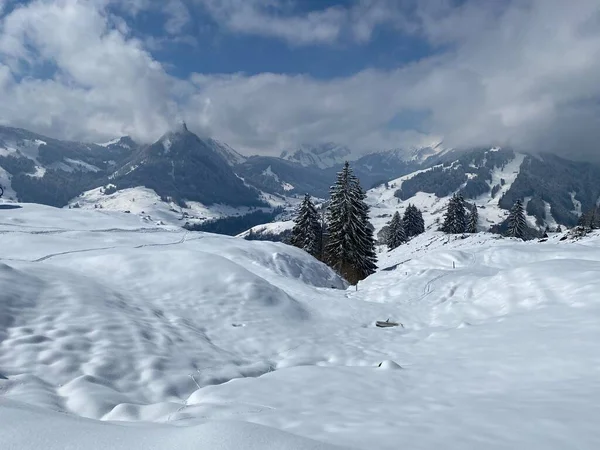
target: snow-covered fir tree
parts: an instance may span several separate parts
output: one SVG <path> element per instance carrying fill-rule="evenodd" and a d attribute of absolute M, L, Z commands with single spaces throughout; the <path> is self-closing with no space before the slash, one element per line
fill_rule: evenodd
<path fill-rule="evenodd" d="M 386 243 L 388 250 L 392 250 L 396 248 L 402 244 L 407 241 L 407 237 L 403 220 L 400 216 L 399 212 L 396 211 L 394 215 L 388 225 L 388 229 Z"/>
<path fill-rule="evenodd" d="M 425 230 L 423 217 L 421 212 L 415 205 L 409 204 L 406 209 L 404 213 L 403 219 L 404 225 L 406 232 L 408 238 L 415 236 L 424 232 Z"/>
<path fill-rule="evenodd" d="M 473 203 L 471 206 L 466 231 L 468 233 L 477 233 L 478 222 L 479 216 L 478 218 L 478 213 L 477 206 Z"/>
<path fill-rule="evenodd" d="M 315 257 L 319 257 L 321 252 L 321 227 L 319 219 L 319 215 L 313 203 L 309 194 L 306 194 L 303 201 L 298 209 L 298 213 L 294 221 L 295 225 L 292 229 L 290 241 L 291 245 L 295 246 L 304 250 Z"/>
<path fill-rule="evenodd" d="M 331 189 L 331 198 L 328 210 L 328 238 L 326 246 L 326 255 L 328 263 L 346 279 L 353 284 L 375 272 L 376 266 L 375 241 L 372 227 L 368 219 L 369 208 L 365 202 L 366 195 L 361 187 L 358 179 L 353 173 L 347 161 L 338 176 L 335 184 Z"/>
<path fill-rule="evenodd" d="M 517 200 L 514 204 L 509 214 L 508 221 L 508 227 L 507 236 L 516 238 L 525 239 L 525 234 L 527 229 L 527 225 L 522 200 Z"/>
<path fill-rule="evenodd" d="M 441 228 L 441 231 L 448 233 L 455 234 L 465 233 L 466 228 L 466 217 L 464 205 L 464 200 L 461 195 L 454 194 L 448 203 L 447 210 L 444 216 L 444 221 Z"/>

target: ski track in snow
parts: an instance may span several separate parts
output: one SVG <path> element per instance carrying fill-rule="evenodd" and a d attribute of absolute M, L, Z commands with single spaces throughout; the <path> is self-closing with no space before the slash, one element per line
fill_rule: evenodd
<path fill-rule="evenodd" d="M 94 450 L 123 449 L 268 448 L 290 450 L 340 447 L 390 450 L 405 446 L 412 449 L 600 449 L 600 438 L 595 419 L 600 413 L 600 352 L 600 304 L 597 294 L 600 284 L 600 235 L 563 243 L 555 233 L 544 243 L 499 239 L 484 232 L 463 238 L 429 231 L 393 251 L 379 254 L 380 271 L 349 289 L 329 269 L 297 249 L 280 244 L 183 231 L 167 227 L 144 228 L 137 217 L 26 205 L 20 210 L 3 211 L 0 226 L 0 404 L 0 442 L 12 448 L 57 450 L 74 446 Z M 390 319 L 403 327 L 377 329 L 375 321 Z"/>

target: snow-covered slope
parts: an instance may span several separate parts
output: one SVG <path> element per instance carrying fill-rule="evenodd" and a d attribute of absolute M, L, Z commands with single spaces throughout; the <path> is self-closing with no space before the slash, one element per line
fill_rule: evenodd
<path fill-rule="evenodd" d="M 444 146 L 442 141 L 434 142 L 429 145 L 417 147 L 410 148 L 408 152 L 409 160 L 423 162 L 432 157 L 440 156 L 451 150 L 451 149 Z"/>
<path fill-rule="evenodd" d="M 279 244 L 197 233 L 148 223 L 131 214 L 76 209 L 64 210 L 26 204 L 20 209 L 0 211 L 0 443 L 16 449 L 63 448 L 113 449 L 230 448 L 327 448 L 306 439 L 348 448 L 394 450 L 400 447 L 415 449 L 597 449 L 600 441 L 598 429 L 600 360 L 597 343 L 600 339 L 600 236 L 594 235 L 575 241 L 553 236 L 546 242 L 520 242 L 482 233 L 462 239 L 429 231 L 392 252 L 379 254 L 381 271 L 347 290 L 332 271 L 298 249 Z M 403 324 L 394 328 L 376 328 L 375 321 L 389 319 Z"/>
<path fill-rule="evenodd" d="M 239 421 L 213 421 L 203 424 L 182 428 L 163 426 L 142 427 L 124 426 L 116 424 L 95 422 L 81 418 L 70 417 L 59 413 L 53 413 L 0 399 L 0 440 L 4 448 L 23 450 L 63 450 L 67 449 L 106 450 L 196 450 L 200 449 L 225 450 L 341 450 L 341 448 L 328 445 L 263 426 Z"/>
<path fill-rule="evenodd" d="M 281 240 L 286 234 L 290 233 L 294 225 L 294 220 L 288 220 L 286 221 L 279 221 L 255 226 L 239 234 L 238 237 L 247 239 L 262 240 Z"/>
<path fill-rule="evenodd" d="M 237 207 L 221 204 L 205 205 L 199 202 L 187 201 L 184 208 L 172 201 L 164 201 L 154 190 L 143 187 L 134 187 L 113 192 L 103 187 L 99 187 L 85 192 L 70 201 L 66 208 L 97 209 L 104 211 L 127 212 L 138 216 L 148 223 L 164 224 L 182 226 L 186 223 L 195 224 L 210 220 L 234 216 L 242 216 L 258 209 L 257 208 L 241 206 Z M 261 198 L 269 207 L 258 208 L 259 210 L 270 211 L 272 207 L 283 207 L 292 210 L 297 201 L 296 199 L 279 198 L 268 194 L 261 194 Z M 112 187 L 109 183 L 108 188 Z"/>
<path fill-rule="evenodd" d="M 234 149 L 227 144 L 214 139 L 208 139 L 207 142 L 212 146 L 214 150 L 218 153 L 232 166 L 243 163 L 247 158 L 239 153 Z"/>
<path fill-rule="evenodd" d="M 403 212 L 408 204 L 415 204 L 423 213 L 426 229 L 437 229 L 443 220 L 446 206 L 452 194 L 438 196 L 433 193 L 419 192 L 403 201 L 396 196 L 396 192 L 401 189 L 404 182 L 413 178 L 419 174 L 426 173 L 436 168 L 442 168 L 441 164 L 433 168 L 423 169 L 391 181 L 368 191 L 367 196 L 367 202 L 371 208 L 370 218 L 377 232 L 390 220 L 395 211 Z M 479 216 L 479 229 L 488 230 L 492 225 L 502 223 L 506 218 L 509 212 L 498 205 L 498 200 L 504 193 L 508 191 L 517 177 L 525 156 L 517 153 L 514 158 L 503 167 L 496 167 L 490 171 L 491 181 L 487 181 L 490 187 L 498 186 L 498 190 L 493 196 L 491 191 L 482 194 L 473 199 L 466 199 L 469 203 L 477 205 Z M 529 225 L 535 227 L 535 218 L 527 216 Z M 548 223 L 555 223 L 549 216 Z M 451 166 L 442 170 L 451 170 Z M 463 184 L 458 188 L 466 186 Z"/>

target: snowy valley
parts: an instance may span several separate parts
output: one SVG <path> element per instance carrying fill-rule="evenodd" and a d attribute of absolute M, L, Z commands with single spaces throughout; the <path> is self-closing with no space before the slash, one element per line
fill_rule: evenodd
<path fill-rule="evenodd" d="M 3 448 L 56 450 L 65 448 L 108 449 L 334 449 L 460 448 L 465 449 L 598 449 L 600 437 L 597 431 L 600 321 L 600 235 L 594 232 L 578 240 L 556 232 L 544 242 L 509 239 L 483 232 L 467 236 L 449 236 L 430 229 L 394 251 L 379 253 L 378 271 L 355 286 L 348 286 L 332 270 L 300 250 L 280 243 L 260 242 L 196 232 L 146 221 L 138 216 L 106 210 L 62 209 L 22 203 L 18 209 L 0 209 L 0 442 Z M 377 328 L 375 322 L 389 320 L 401 324 L 397 327 Z"/>
<path fill-rule="evenodd" d="M 600 0 L 0 0 L 0 446 L 0 450 L 600 450 Z"/>

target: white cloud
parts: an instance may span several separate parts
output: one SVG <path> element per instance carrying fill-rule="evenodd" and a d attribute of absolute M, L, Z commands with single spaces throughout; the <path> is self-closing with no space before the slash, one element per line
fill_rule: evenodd
<path fill-rule="evenodd" d="M 12 72 L 12 81 L 4 82 L 0 109 L 2 118 L 7 122 L 70 138 L 92 138 L 129 133 L 138 136 L 151 135 L 169 125 L 169 114 L 174 108 L 171 90 L 176 81 L 171 79 L 137 40 L 128 37 L 111 23 L 111 18 L 91 2 L 71 0 L 50 1 L 38 0 L 11 11 L 3 20 L 0 36 L 0 51 Z M 29 74 L 55 70 L 53 75 L 44 79 L 31 78 Z"/>
<path fill-rule="evenodd" d="M 194 0 L 203 5 L 218 23 L 231 32 L 258 35 L 282 39 L 295 46 L 321 44 L 334 44 L 345 39 L 360 42 L 368 41 L 375 27 L 379 25 L 393 23 L 406 25 L 401 12 L 401 4 L 393 0 L 356 0 L 348 6 L 335 6 L 300 13 L 295 10 L 293 6 L 302 2 L 295 2 L 272 0 Z"/>
<path fill-rule="evenodd" d="M 419 21 L 410 26 L 434 44 L 450 46 L 443 54 L 394 71 L 366 71 L 351 77 L 323 82 L 306 77 L 265 74 L 256 76 L 198 77 L 200 89 L 187 107 L 196 121 L 240 147 L 273 152 L 299 141 L 330 140 L 361 148 L 402 146 L 421 143 L 429 139 L 414 131 L 389 131 L 385 125 L 399 112 L 416 109 L 430 112 L 428 126 L 434 136 L 442 135 L 450 145 L 511 144 L 532 150 L 542 147 L 565 152 L 597 152 L 600 133 L 598 114 L 600 95 L 600 6 L 596 0 L 578 0 L 576 8 L 560 0 L 535 0 L 509 3 L 477 2 L 473 0 L 458 8 L 449 6 L 451 2 L 420 3 L 416 16 Z"/>
<path fill-rule="evenodd" d="M 297 45 L 324 42 L 335 42 L 339 37 L 345 15 L 345 9 L 334 7 L 301 15 L 289 15 L 285 13 L 285 2 L 277 2 L 270 0 L 198 0 L 215 19 L 226 28 L 234 32 L 260 35 L 280 38 Z"/>
<path fill-rule="evenodd" d="M 164 6 L 162 10 L 167 16 L 167 20 L 165 23 L 165 31 L 172 35 L 177 35 L 192 21 L 192 17 L 188 9 L 183 0 L 168 0 L 164 2 Z"/>
<path fill-rule="evenodd" d="M 467 1 L 457 8 L 452 1 L 416 2 L 416 8 L 391 24 L 407 32 L 417 33 L 441 49 L 438 55 L 392 71 L 367 70 L 348 77 L 323 81 L 306 76 L 273 74 L 195 75 L 188 81 L 170 77 L 139 40 L 130 37 L 128 29 L 104 11 L 109 0 L 82 2 L 71 0 L 37 0 L 4 16 L 0 30 L 0 94 L 0 118 L 6 123 L 23 126 L 55 136 L 94 140 L 126 133 L 148 140 L 158 137 L 176 118 L 185 117 L 191 129 L 210 134 L 244 151 L 276 154 L 282 149 L 304 142 L 333 141 L 359 149 L 395 147 L 426 143 L 442 135 L 451 146 L 507 143 L 527 149 L 544 148 L 580 154 L 597 152 L 600 139 L 600 6 L 596 0 L 578 0 L 576 7 L 561 0 L 537 0 L 502 2 Z M 312 39 L 335 40 L 350 29 L 356 39 L 369 40 L 373 29 L 394 16 L 385 14 L 394 2 L 363 2 L 343 11 L 340 28 L 330 16 L 319 16 L 313 23 L 333 24 Z M 267 33 L 292 41 L 315 26 L 303 16 L 294 20 L 289 10 L 281 12 L 282 21 Z M 399 115 L 416 110 L 426 113 L 427 136 L 415 130 L 392 129 L 387 125 Z M 44 80 L 26 77 L 40 69 L 56 68 L 56 74 Z M 256 12 L 273 14 L 268 3 L 251 0 Z M 366 12 L 359 19 L 347 19 L 361 8 Z M 144 7 L 142 0 L 131 0 L 133 7 Z M 241 31 L 248 32 L 259 25 L 245 25 Z M 221 4 L 234 5 L 233 0 Z"/>

